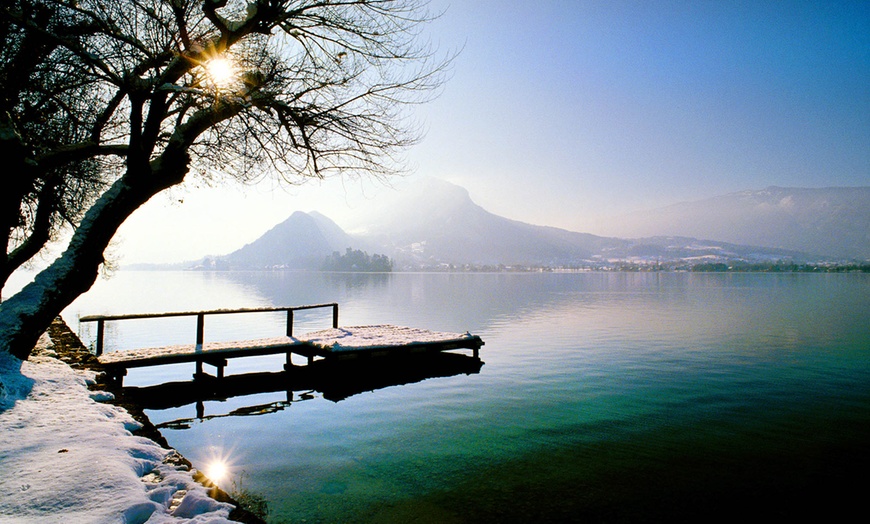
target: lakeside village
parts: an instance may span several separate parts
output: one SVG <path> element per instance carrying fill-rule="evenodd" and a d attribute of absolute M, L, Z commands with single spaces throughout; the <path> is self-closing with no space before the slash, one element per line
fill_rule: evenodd
<path fill-rule="evenodd" d="M 605 272 L 755 272 L 782 273 L 848 273 L 857 272 L 870 273 L 870 262 L 837 262 L 801 263 L 780 261 L 764 263 L 740 261 L 689 263 L 684 261 L 654 262 L 610 261 L 606 262 L 571 265 L 541 266 L 527 265 L 481 265 L 467 264 L 461 265 L 447 264 L 412 266 L 404 266 L 401 271 L 442 272 L 546 272 L 563 273 L 600 271 Z"/>
<path fill-rule="evenodd" d="M 761 261 L 714 256 L 709 256 L 663 260 L 659 258 L 639 257 L 605 259 L 599 256 L 572 264 L 533 265 L 513 264 L 456 264 L 433 261 L 399 264 L 386 255 L 378 254 L 370 255 L 365 251 L 348 248 L 344 254 L 336 252 L 326 258 L 318 269 L 322 271 L 383 273 L 396 271 L 409 272 L 575 272 L 605 271 L 610 272 L 717 272 L 816 273 L 835 273 L 870 272 L 870 261 L 829 261 L 805 262 L 783 259 Z M 227 265 L 219 258 L 206 257 L 201 263 L 185 269 L 205 271 L 218 271 L 237 269 Z M 280 265 L 272 265 L 259 270 L 285 270 L 300 269 Z"/>

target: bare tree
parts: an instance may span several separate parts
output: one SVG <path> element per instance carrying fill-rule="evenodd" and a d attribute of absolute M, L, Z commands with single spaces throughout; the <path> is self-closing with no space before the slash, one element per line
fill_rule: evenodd
<path fill-rule="evenodd" d="M 74 223 L 103 187 L 101 183 L 102 167 L 93 159 L 71 160 L 59 165 L 48 162 L 37 162 L 38 154 L 54 151 L 86 139 L 87 126 L 82 125 L 81 117 L 94 105 L 87 77 L 68 63 L 66 53 L 59 50 L 57 44 L 13 24 L 5 17 L 0 19 L 0 156 L 6 163 L 0 207 L 0 240 L 6 249 L 6 256 L 0 259 L 0 290 L 13 271 L 36 255 L 64 223 Z M 19 15 L 42 27 L 52 26 L 53 30 L 69 35 L 79 34 L 90 29 L 87 25 L 71 20 L 58 20 L 47 4 L 19 5 Z"/>
<path fill-rule="evenodd" d="M 18 248 L 37 230 L 38 196 L 43 187 L 53 198 L 74 195 L 62 216 L 75 230 L 65 252 L 18 294 L 0 304 L 0 349 L 25 359 L 39 336 L 62 309 L 94 284 L 108 244 L 123 221 L 156 193 L 181 183 L 189 173 L 206 177 L 231 176 L 244 181 L 274 174 L 289 183 L 337 174 L 385 177 L 403 167 L 397 154 L 420 137 L 405 107 L 426 100 L 442 82 L 446 60 L 435 60 L 427 47 L 419 43 L 419 29 L 429 18 L 424 1 L 404 0 L 20 0 L 0 9 L 1 28 L 32 61 L 30 75 L 45 75 L 39 89 L 3 88 L 8 95 L 0 119 L 0 148 L 13 159 L 12 183 L 26 188 L 4 202 L 2 212 L 17 216 Z M 28 107 L 44 107 L 52 115 L 43 123 L 27 114 Z M 83 191 L 69 191 L 79 179 Z"/>

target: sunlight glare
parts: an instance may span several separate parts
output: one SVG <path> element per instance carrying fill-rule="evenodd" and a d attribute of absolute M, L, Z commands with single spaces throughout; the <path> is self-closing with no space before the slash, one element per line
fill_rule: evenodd
<path fill-rule="evenodd" d="M 225 57 L 216 57 L 206 62 L 204 66 L 212 83 L 218 87 L 226 87 L 234 80 L 236 73 L 235 68 L 231 60 Z"/>
<path fill-rule="evenodd" d="M 222 460 L 215 460 L 209 464 L 206 469 L 205 474 L 212 482 L 219 483 L 227 477 L 228 473 L 228 467 Z"/>

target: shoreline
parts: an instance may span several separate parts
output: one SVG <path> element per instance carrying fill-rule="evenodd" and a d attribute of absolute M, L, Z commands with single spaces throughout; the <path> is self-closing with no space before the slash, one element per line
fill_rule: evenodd
<path fill-rule="evenodd" d="M 48 328 L 47 333 L 58 359 L 73 369 L 95 372 L 95 383 L 87 385 L 90 391 L 104 391 L 112 394 L 113 398 L 102 401 L 126 411 L 137 422 L 141 424 L 141 428 L 131 431 L 133 435 L 146 438 L 165 449 L 173 452 L 170 458 L 174 465 L 190 471 L 194 481 L 205 487 L 209 496 L 218 502 L 229 503 L 236 508 L 229 513 L 229 519 L 244 524 L 266 524 L 265 520 L 248 510 L 236 499 L 209 479 L 187 459 L 172 447 L 150 420 L 141 407 L 124 396 L 122 390 L 114 386 L 107 380 L 104 368 L 61 317 L 57 317 Z"/>

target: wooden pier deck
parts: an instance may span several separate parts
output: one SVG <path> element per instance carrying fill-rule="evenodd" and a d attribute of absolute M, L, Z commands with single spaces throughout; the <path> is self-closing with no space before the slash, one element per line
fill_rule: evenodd
<path fill-rule="evenodd" d="M 222 379 L 229 359 L 243 357 L 286 354 L 285 371 L 294 366 L 291 356 L 295 354 L 305 357 L 309 365 L 318 357 L 327 360 L 341 360 L 460 349 L 471 349 L 475 359 L 479 358 L 479 349 L 485 343 L 477 335 L 442 332 L 392 325 L 382 325 L 338 327 L 338 304 L 332 303 L 278 308 L 266 308 L 104 316 L 88 316 L 80 318 L 80 322 L 98 322 L 96 346 L 98 359 L 113 380 L 120 386 L 128 369 L 177 363 L 192 362 L 196 365 L 194 380 L 209 377 L 202 369 L 205 363 L 216 368 L 216 378 Z M 196 342 L 192 344 L 103 352 L 104 324 L 109 321 L 171 317 L 197 316 Z M 204 316 L 241 313 L 282 312 L 288 313 L 285 336 L 262 339 L 224 342 L 204 342 Z M 333 311 L 333 328 L 293 337 L 293 311 L 331 307 Z"/>

